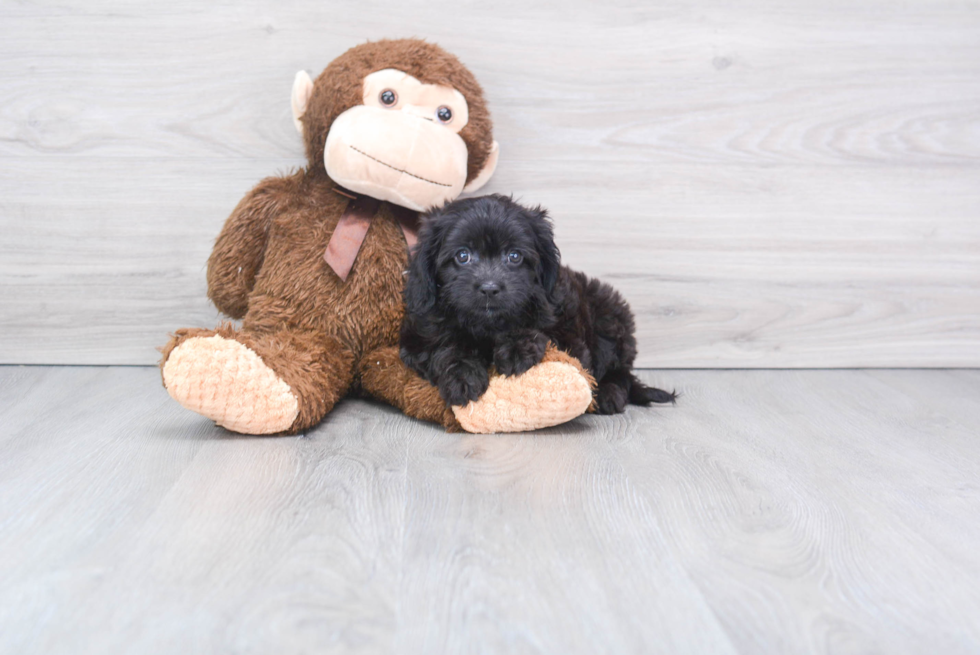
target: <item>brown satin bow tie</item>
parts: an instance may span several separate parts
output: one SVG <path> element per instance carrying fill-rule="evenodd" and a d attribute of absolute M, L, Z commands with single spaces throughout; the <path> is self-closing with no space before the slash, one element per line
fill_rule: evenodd
<path fill-rule="evenodd" d="M 324 259 L 342 280 L 346 281 L 369 228 L 371 220 L 379 211 L 382 202 L 371 197 L 334 189 L 338 193 L 350 199 L 332 235 L 324 254 Z M 409 249 L 413 248 L 417 240 L 417 232 L 418 214 L 414 211 L 390 203 L 386 203 L 391 213 L 399 224 Z"/>

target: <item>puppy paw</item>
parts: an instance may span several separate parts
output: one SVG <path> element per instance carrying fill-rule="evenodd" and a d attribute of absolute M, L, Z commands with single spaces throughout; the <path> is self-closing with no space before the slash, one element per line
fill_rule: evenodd
<path fill-rule="evenodd" d="M 600 384 L 596 395 L 597 413 L 602 414 L 617 414 L 623 412 L 628 402 L 628 395 L 627 390 L 617 384 L 607 383 L 605 384 Z"/>
<path fill-rule="evenodd" d="M 497 344 L 494 350 L 493 363 L 499 373 L 505 376 L 512 376 L 519 375 L 529 370 L 543 359 L 548 343 L 547 337 L 541 333 L 531 334 Z"/>
<path fill-rule="evenodd" d="M 464 406 L 471 401 L 478 400 L 486 391 L 489 385 L 489 374 L 487 368 L 477 363 L 468 361 L 462 361 L 452 364 L 439 380 L 438 386 L 440 394 L 449 406 Z"/>

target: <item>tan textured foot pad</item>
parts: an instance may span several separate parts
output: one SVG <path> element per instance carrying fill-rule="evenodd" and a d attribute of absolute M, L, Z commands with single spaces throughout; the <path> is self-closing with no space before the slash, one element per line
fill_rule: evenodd
<path fill-rule="evenodd" d="M 473 433 L 522 432 L 562 424 L 584 413 L 592 402 L 592 393 L 589 383 L 576 367 L 568 363 L 552 361 L 539 364 L 520 376 L 505 377 L 497 376 L 491 379 L 489 388 L 479 401 L 470 403 L 464 407 L 454 406 L 452 410 L 464 430 Z"/>
<path fill-rule="evenodd" d="M 184 407 L 207 417 L 229 430 L 245 434 L 271 434 L 284 431 L 292 425 L 298 413 L 298 402 L 290 387 L 271 370 L 254 351 L 236 341 L 216 335 L 208 337 L 195 337 L 185 340 L 172 351 L 163 367 L 164 383 L 170 395 Z"/>

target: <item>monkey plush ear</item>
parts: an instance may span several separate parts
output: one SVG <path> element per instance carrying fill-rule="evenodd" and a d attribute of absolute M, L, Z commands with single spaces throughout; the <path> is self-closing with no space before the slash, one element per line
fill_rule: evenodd
<path fill-rule="evenodd" d="M 294 123 L 298 132 L 303 135 L 303 126 L 300 119 L 306 110 L 309 99 L 313 89 L 313 81 L 308 73 L 304 70 L 296 73 L 292 89 L 291 98 L 291 105 Z"/>
<path fill-rule="evenodd" d="M 479 174 L 464 187 L 463 191 L 467 193 L 475 192 L 484 186 L 495 171 L 499 153 L 499 147 L 498 142 L 494 140 L 492 146 L 491 150 Z"/>

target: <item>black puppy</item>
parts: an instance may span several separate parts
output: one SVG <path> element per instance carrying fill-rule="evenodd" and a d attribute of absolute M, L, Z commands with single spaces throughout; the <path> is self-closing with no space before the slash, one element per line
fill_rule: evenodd
<path fill-rule="evenodd" d="M 507 197 L 493 195 L 456 201 L 425 216 L 405 288 L 406 314 L 401 333 L 401 360 L 436 387 L 449 405 L 463 405 L 480 397 L 488 387 L 488 368 L 491 364 L 503 375 L 519 375 L 541 361 L 549 340 L 578 359 L 599 383 L 595 400 L 600 414 L 622 413 L 628 402 L 641 405 L 672 402 L 676 394 L 645 386 L 630 372 L 636 355 L 634 318 L 627 303 L 612 287 L 560 265 L 560 255 L 553 239 L 553 230 L 544 210 L 525 208 Z"/>

